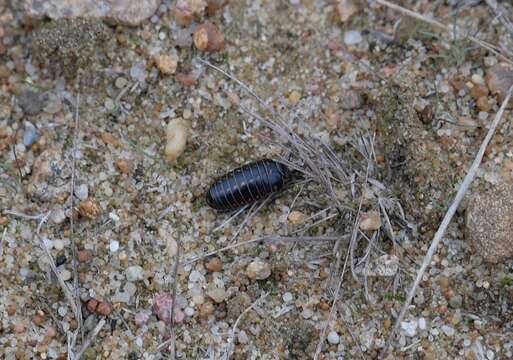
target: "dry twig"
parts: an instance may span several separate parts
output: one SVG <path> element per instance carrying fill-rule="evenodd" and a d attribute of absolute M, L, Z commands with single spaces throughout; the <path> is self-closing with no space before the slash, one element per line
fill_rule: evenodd
<path fill-rule="evenodd" d="M 409 291 L 400 313 L 396 320 L 385 346 L 378 359 L 384 359 L 387 353 L 393 339 L 406 313 L 425 272 L 430 264 L 433 256 L 437 250 L 438 246 L 442 239 L 448 226 L 472 182 L 476 174 L 484 155 L 484 153 L 494 134 L 499 124 L 505 110 L 513 93 L 513 86 L 511 86 L 485 138 L 482 143 L 476 156 L 468 172 L 460 186 L 456 195 L 452 203 L 444 217 L 432 241 L 429 249 L 423 260 L 422 264 L 417 273 L 416 278 Z"/>
<path fill-rule="evenodd" d="M 94 341 L 96 337 L 103 327 L 105 325 L 106 321 L 105 319 L 101 319 L 97 324 L 91 333 L 88 339 L 84 342 L 82 346 L 79 350 L 75 355 L 74 360 L 79 360 L 87 349 Z"/>
<path fill-rule="evenodd" d="M 486 2 L 493 12 L 502 23 L 505 27 L 510 33 L 511 34 L 513 34 L 513 24 L 511 20 L 508 16 L 504 8 L 499 4 L 498 4 L 496 0 L 485 0 Z"/>

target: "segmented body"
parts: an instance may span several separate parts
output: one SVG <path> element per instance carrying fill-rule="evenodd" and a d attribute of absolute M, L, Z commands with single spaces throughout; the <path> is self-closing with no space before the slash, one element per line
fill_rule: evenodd
<path fill-rule="evenodd" d="M 206 195 L 206 200 L 209 206 L 218 210 L 234 210 L 246 205 L 259 201 L 280 190 L 284 187 L 291 173 L 285 165 L 273 160 L 266 159 L 247 164 L 228 173 L 216 181 L 210 188 Z"/>

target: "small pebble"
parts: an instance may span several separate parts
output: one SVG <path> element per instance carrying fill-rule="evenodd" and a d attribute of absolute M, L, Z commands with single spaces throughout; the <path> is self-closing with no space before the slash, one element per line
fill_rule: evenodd
<path fill-rule="evenodd" d="M 125 88 L 127 86 L 128 82 L 129 81 L 125 78 L 123 77 L 119 77 L 115 80 L 115 84 L 116 88 L 121 89 Z"/>
<path fill-rule="evenodd" d="M 175 118 L 168 123 L 166 130 L 166 135 L 167 141 L 165 150 L 165 154 L 168 161 L 175 161 L 183 153 L 185 149 L 188 136 L 188 132 L 189 127 L 187 122 L 180 118 Z"/>
<path fill-rule="evenodd" d="M 119 242 L 115 240 L 114 240 L 110 242 L 109 246 L 110 252 L 114 253 L 118 251 L 119 249 Z"/>
<path fill-rule="evenodd" d="M 209 301 L 206 302 L 200 305 L 199 310 L 200 316 L 203 318 L 207 318 L 211 315 L 212 315 L 215 309 L 213 304 Z"/>
<path fill-rule="evenodd" d="M 80 202 L 79 206 L 79 210 L 80 214 L 87 218 L 92 219 L 98 218 L 101 214 L 102 210 L 97 200 L 88 199 L 81 202 Z"/>
<path fill-rule="evenodd" d="M 406 336 L 413 337 L 416 335 L 417 326 L 418 324 L 416 320 L 411 320 L 413 321 L 405 321 L 401 322 L 401 328 L 405 334 Z"/>
<path fill-rule="evenodd" d="M 369 231 L 378 230 L 381 226 L 381 220 L 379 212 L 373 211 L 371 211 L 366 213 L 362 213 L 361 216 L 359 225 L 360 229 L 364 230 L 365 231 Z"/>
<path fill-rule="evenodd" d="M 104 105 L 107 111 L 113 111 L 115 108 L 115 104 L 113 100 L 111 98 L 107 98 L 105 101 Z"/>
<path fill-rule="evenodd" d="M 451 337 L 455 335 L 455 329 L 452 327 L 445 325 L 443 325 L 441 329 L 444 334 L 449 337 Z"/>
<path fill-rule="evenodd" d="M 266 279 L 270 276 L 271 272 L 271 270 L 270 266 L 267 262 L 260 260 L 255 260 L 249 264 L 246 270 L 246 274 L 250 279 L 257 280 L 262 280 Z"/>
<path fill-rule="evenodd" d="M 25 130 L 23 138 L 23 143 L 26 147 L 30 147 L 32 145 L 37 141 L 38 137 L 37 129 L 36 128 L 33 124 L 29 123 L 28 122 L 25 126 Z"/>
<path fill-rule="evenodd" d="M 207 263 L 206 267 L 208 271 L 213 272 L 220 272 L 223 268 L 223 263 L 218 257 L 212 259 Z"/>
<path fill-rule="evenodd" d="M 64 241 L 61 239 L 56 239 L 54 242 L 54 248 L 59 251 L 64 249 Z"/>
<path fill-rule="evenodd" d="M 178 59 L 176 57 L 165 54 L 155 56 L 154 60 L 157 67 L 161 73 L 167 75 L 174 74 L 177 68 L 178 63 Z"/>
<path fill-rule="evenodd" d="M 289 100 L 292 105 L 297 105 L 297 104 L 301 98 L 301 93 L 298 93 L 300 92 L 293 90 L 289 95 Z"/>
<path fill-rule="evenodd" d="M 86 306 L 87 310 L 91 313 L 95 313 L 99 303 L 96 299 L 92 298 L 87 301 Z"/>
<path fill-rule="evenodd" d="M 197 49 L 204 51 L 213 52 L 222 50 L 224 47 L 224 37 L 215 24 L 208 22 L 197 27 L 194 33 L 193 38 L 194 43 Z"/>
<path fill-rule="evenodd" d="M 208 296 L 217 303 L 221 303 L 225 301 L 228 296 L 228 295 L 225 289 L 220 287 L 214 287 L 206 291 L 207 296 Z"/>
<path fill-rule="evenodd" d="M 44 325 L 45 319 L 43 315 L 37 314 L 36 314 L 33 318 L 32 320 L 34 324 L 40 327 L 42 327 Z"/>
<path fill-rule="evenodd" d="M 142 267 L 140 266 L 131 266 L 125 269 L 125 273 L 127 280 L 131 282 L 143 280 L 143 275 L 144 271 Z"/>
<path fill-rule="evenodd" d="M 151 315 L 151 312 L 147 310 L 141 310 L 136 313 L 134 317 L 134 322 L 135 320 L 136 325 L 141 326 L 148 322 L 149 319 Z"/>
<path fill-rule="evenodd" d="M 351 30 L 353 31 L 348 31 L 344 33 L 344 43 L 349 46 L 358 44 L 359 43 L 363 40 L 362 36 L 360 31 Z"/>
<path fill-rule="evenodd" d="M 335 345 L 339 343 L 340 341 L 340 337 L 336 331 L 331 331 L 328 335 L 328 337 L 327 338 L 329 343 Z"/>
<path fill-rule="evenodd" d="M 75 193 L 76 197 L 80 200 L 86 200 L 88 197 L 88 188 L 87 184 L 81 184 L 75 188 Z"/>
<path fill-rule="evenodd" d="M 299 225 L 303 223 L 305 219 L 305 215 L 302 212 L 298 211 L 291 211 L 288 217 L 289 222 L 293 225 L 295 226 Z"/>
<path fill-rule="evenodd" d="M 473 74 L 471 78 L 472 82 L 477 85 L 484 84 L 484 79 L 481 75 L 477 74 Z"/>
<path fill-rule="evenodd" d="M 60 277 L 61 277 L 63 281 L 67 281 L 71 279 L 71 272 L 69 270 L 65 269 L 61 272 L 60 273 Z"/>
<path fill-rule="evenodd" d="M 336 8 L 337 12 L 338 12 L 339 18 L 342 23 L 348 22 L 356 13 L 358 13 L 359 9 L 357 5 L 359 3 L 355 0 L 338 0 Z"/>
<path fill-rule="evenodd" d="M 22 322 L 18 322 L 13 325 L 13 331 L 18 334 L 21 333 L 25 332 L 25 326 Z"/>
<path fill-rule="evenodd" d="M 55 262 L 56 266 L 59 267 L 61 265 L 66 263 L 66 259 L 67 260 L 65 255 L 60 255 L 56 257 Z"/>
<path fill-rule="evenodd" d="M 186 307 L 184 311 L 185 314 L 190 317 L 194 315 L 194 309 L 193 309 L 190 307 Z"/>
<path fill-rule="evenodd" d="M 77 252 L 77 258 L 79 262 L 87 262 L 91 260 L 92 258 L 92 252 L 89 250 L 81 250 Z"/>
<path fill-rule="evenodd" d="M 283 301 L 287 303 L 292 301 L 293 299 L 293 295 L 289 292 L 285 292 L 287 293 L 284 293 L 282 297 Z"/>
<path fill-rule="evenodd" d="M 96 307 L 96 313 L 103 316 L 109 316 L 112 311 L 112 305 L 109 304 L 105 302 L 100 302 L 98 305 L 97 309 Z"/>

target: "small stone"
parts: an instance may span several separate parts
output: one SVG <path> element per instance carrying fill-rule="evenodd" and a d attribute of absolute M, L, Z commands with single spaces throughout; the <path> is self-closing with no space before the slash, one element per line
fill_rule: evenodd
<path fill-rule="evenodd" d="M 136 325 L 141 326 L 147 323 L 150 318 L 151 314 L 151 312 L 147 310 L 141 310 L 136 313 L 134 317 L 134 323 L 135 321 Z"/>
<path fill-rule="evenodd" d="M 194 315 L 194 309 L 190 308 L 192 307 L 186 307 L 184 311 L 185 315 L 190 317 Z"/>
<path fill-rule="evenodd" d="M 338 0 L 338 4 L 336 6 L 337 11 L 341 22 L 344 23 L 349 21 L 359 10 L 357 4 L 357 2 L 353 0 Z"/>
<path fill-rule="evenodd" d="M 104 105 L 106 110 L 108 111 L 112 111 L 115 110 L 116 106 L 115 102 L 110 98 L 107 98 L 105 101 Z"/>
<path fill-rule="evenodd" d="M 293 299 L 293 295 L 289 292 L 285 292 L 287 293 L 284 293 L 282 297 L 283 301 L 287 303 L 292 301 Z"/>
<path fill-rule="evenodd" d="M 461 307 L 463 299 L 462 295 L 457 294 L 457 295 L 454 296 L 450 298 L 449 303 L 449 305 L 453 308 L 458 309 Z"/>
<path fill-rule="evenodd" d="M 473 74 L 471 78 L 471 80 L 474 84 L 479 85 L 484 84 L 484 79 L 481 75 L 477 74 Z"/>
<path fill-rule="evenodd" d="M 477 99 L 476 104 L 477 109 L 482 112 L 488 112 L 491 110 L 491 106 L 487 96 L 482 96 Z"/>
<path fill-rule="evenodd" d="M 131 266 L 125 269 L 125 273 L 127 280 L 131 282 L 143 280 L 144 278 L 144 271 L 142 267 L 140 266 Z"/>
<path fill-rule="evenodd" d="M 121 89 L 125 88 L 127 86 L 128 82 L 129 81 L 125 78 L 123 77 L 119 77 L 115 80 L 115 84 L 116 88 Z"/>
<path fill-rule="evenodd" d="M 455 335 L 455 330 L 454 328 L 447 325 L 443 325 L 441 329 L 444 334 L 449 337 L 451 337 Z"/>
<path fill-rule="evenodd" d="M 418 326 L 420 330 L 426 330 L 427 328 L 426 319 L 422 317 L 420 317 L 418 322 Z"/>
<path fill-rule="evenodd" d="M 102 210 L 97 200 L 89 199 L 87 200 L 81 201 L 79 205 L 79 210 L 80 214 L 89 219 L 94 219 L 98 218 L 101 214 Z"/>
<path fill-rule="evenodd" d="M 136 63 L 131 67 L 130 71 L 130 75 L 133 79 L 138 81 L 138 82 L 142 83 L 145 81 L 147 74 L 145 61 L 141 61 Z"/>
<path fill-rule="evenodd" d="M 246 274 L 250 279 L 255 280 L 262 280 L 266 279 L 270 276 L 271 272 L 271 270 L 270 266 L 267 262 L 260 260 L 255 260 L 249 264 L 246 270 Z"/>
<path fill-rule="evenodd" d="M 87 184 L 81 184 L 75 188 L 75 196 L 80 200 L 86 200 L 88 197 L 88 188 Z"/>
<path fill-rule="evenodd" d="M 415 320 L 411 320 L 413 321 L 405 321 L 401 322 L 401 328 L 405 334 L 406 336 L 413 337 L 416 335 L 416 329 L 417 331 L 418 322 Z"/>
<path fill-rule="evenodd" d="M 224 49 L 224 37 L 215 24 L 207 22 L 198 27 L 194 33 L 193 38 L 196 48 L 202 51 L 214 52 L 219 51 Z"/>
<path fill-rule="evenodd" d="M 218 287 L 212 287 L 206 291 L 207 296 L 209 296 L 213 301 L 217 303 L 221 303 L 225 301 L 228 296 L 228 294 L 224 288 Z"/>
<path fill-rule="evenodd" d="M 115 240 L 114 240 L 110 242 L 109 246 L 110 252 L 114 253 L 118 251 L 119 249 L 119 242 Z"/>
<path fill-rule="evenodd" d="M 207 15 L 209 16 L 213 16 L 220 12 L 220 11 L 223 7 L 227 5 L 228 1 L 229 0 L 207 0 Z"/>
<path fill-rule="evenodd" d="M 180 118 L 175 118 L 168 123 L 166 130 L 166 135 L 167 141 L 165 150 L 165 154 L 168 161 L 175 161 L 185 150 L 187 140 L 189 131 L 189 127 L 187 122 Z"/>
<path fill-rule="evenodd" d="M 171 322 L 171 315 L 173 303 L 172 296 L 167 293 L 162 293 L 154 296 L 153 305 L 153 313 L 161 320 L 168 324 Z M 178 304 L 174 304 L 174 319 L 175 323 L 181 323 L 184 319 L 184 313 L 178 308 Z"/>
<path fill-rule="evenodd" d="M 223 268 L 223 263 L 219 258 L 215 257 L 208 262 L 206 266 L 207 270 L 211 272 L 220 272 Z"/>
<path fill-rule="evenodd" d="M 474 85 L 470 90 L 470 96 L 474 99 L 476 100 L 480 98 L 488 95 L 488 88 L 483 84 L 479 85 Z"/>
<path fill-rule="evenodd" d="M 89 250 L 81 250 L 77 252 L 77 258 L 80 263 L 89 262 L 92 258 L 92 252 Z"/>
<path fill-rule="evenodd" d="M 238 339 L 239 343 L 244 344 L 248 343 L 249 341 L 249 339 L 245 331 L 244 330 L 240 330 L 238 335 Z"/>
<path fill-rule="evenodd" d="M 363 39 L 360 31 L 351 30 L 353 31 L 348 31 L 344 33 L 344 43 L 349 46 L 355 45 L 361 42 L 362 42 Z"/>
<path fill-rule="evenodd" d="M 61 272 L 60 273 L 60 277 L 61 277 L 63 281 L 67 281 L 71 279 L 71 272 L 69 270 L 65 269 Z"/>
<path fill-rule="evenodd" d="M 25 130 L 23 138 L 23 143 L 26 147 L 30 147 L 31 146 L 36 142 L 38 138 L 38 134 L 37 130 L 34 125 L 30 123 L 26 123 L 25 128 Z"/>
<path fill-rule="evenodd" d="M 104 302 L 100 302 L 97 307 L 96 309 L 96 313 L 103 316 L 108 316 L 111 314 L 112 310 L 112 305 L 111 305 L 108 303 Z"/>
<path fill-rule="evenodd" d="M 67 259 L 65 255 L 60 255 L 56 257 L 55 262 L 56 266 L 59 267 L 61 265 L 65 264 Z"/>
<path fill-rule="evenodd" d="M 207 318 L 211 315 L 212 315 L 215 309 L 213 304 L 209 301 L 206 302 L 200 305 L 199 310 L 200 316 L 203 318 Z"/>
<path fill-rule="evenodd" d="M 301 98 L 301 93 L 298 93 L 300 92 L 293 90 L 289 95 L 289 100 L 292 105 L 297 105 L 297 104 Z"/>
<path fill-rule="evenodd" d="M 303 223 L 305 219 L 305 215 L 302 212 L 298 211 L 291 211 L 288 217 L 289 222 L 293 225 L 295 226 L 299 225 Z"/>
<path fill-rule="evenodd" d="M 156 65 L 160 72 L 166 75 L 174 74 L 177 68 L 178 63 L 178 59 L 174 56 L 173 56 L 162 54 L 163 55 L 159 55 L 154 58 L 155 62 Z"/>
<path fill-rule="evenodd" d="M 204 0 L 177 0 L 175 7 L 175 17 L 178 24 L 184 26 L 189 26 L 194 20 L 198 20 L 202 16 L 207 4 Z"/>
<path fill-rule="evenodd" d="M 92 298 L 87 301 L 86 306 L 87 310 L 91 313 L 95 313 L 97 308 L 99 304 L 99 302 L 95 299 Z"/>
<path fill-rule="evenodd" d="M 116 161 L 116 166 L 119 170 L 122 173 L 127 175 L 131 173 L 132 165 L 128 160 L 122 159 L 120 159 Z"/>
<path fill-rule="evenodd" d="M 336 331 L 331 331 L 328 335 L 327 339 L 329 343 L 335 345 L 339 343 L 340 341 L 340 337 Z"/>
<path fill-rule="evenodd" d="M 44 111 L 49 114 L 53 114 L 52 115 L 56 114 L 62 110 L 62 102 L 60 97 L 54 94 L 51 94 L 48 99 L 46 106 L 44 107 Z"/>
<path fill-rule="evenodd" d="M 381 220 L 379 212 L 373 211 L 371 211 L 366 213 L 362 213 L 361 216 L 359 225 L 360 229 L 364 230 L 365 231 L 373 231 L 378 230 L 381 226 Z"/>
<path fill-rule="evenodd" d="M 486 82 L 489 89 L 492 94 L 497 95 L 500 101 L 504 99 L 509 89 L 513 84 L 513 67 L 508 64 L 504 62 L 495 65 L 488 70 L 486 77 Z"/>

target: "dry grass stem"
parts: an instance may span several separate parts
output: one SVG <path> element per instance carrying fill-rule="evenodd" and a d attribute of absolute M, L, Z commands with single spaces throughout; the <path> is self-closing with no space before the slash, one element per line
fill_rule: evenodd
<path fill-rule="evenodd" d="M 89 337 L 83 344 L 79 350 L 75 355 L 73 360 L 80 360 L 84 353 L 91 345 L 94 341 L 98 334 L 106 323 L 106 319 L 101 319 L 92 331 Z"/>
<path fill-rule="evenodd" d="M 500 4 L 498 4 L 496 0 L 485 0 L 487 4 L 491 9 L 492 11 L 497 17 L 508 31 L 513 35 L 513 24 L 506 11 Z"/>
<path fill-rule="evenodd" d="M 447 228 L 477 173 L 487 147 L 493 137 L 511 97 L 513 92 L 513 86 L 511 86 L 502 104 L 493 121 L 485 138 L 482 143 L 476 156 L 469 170 L 460 186 L 452 203 L 445 215 L 435 235 L 419 269 L 416 278 L 409 291 L 400 313 L 396 320 L 393 328 L 389 336 L 386 344 L 378 359 L 384 359 L 387 353 L 397 331 L 411 303 L 424 274 L 431 262 L 432 258 L 436 251 L 444 235 Z"/>
<path fill-rule="evenodd" d="M 257 305 L 265 299 L 269 294 L 269 292 L 267 292 L 260 297 L 241 313 L 234 324 L 233 328 L 230 332 L 230 337 L 228 341 L 228 345 L 224 356 L 224 360 L 229 360 L 230 356 L 233 351 L 235 342 L 235 334 L 239 323 L 243 317 Z"/>

